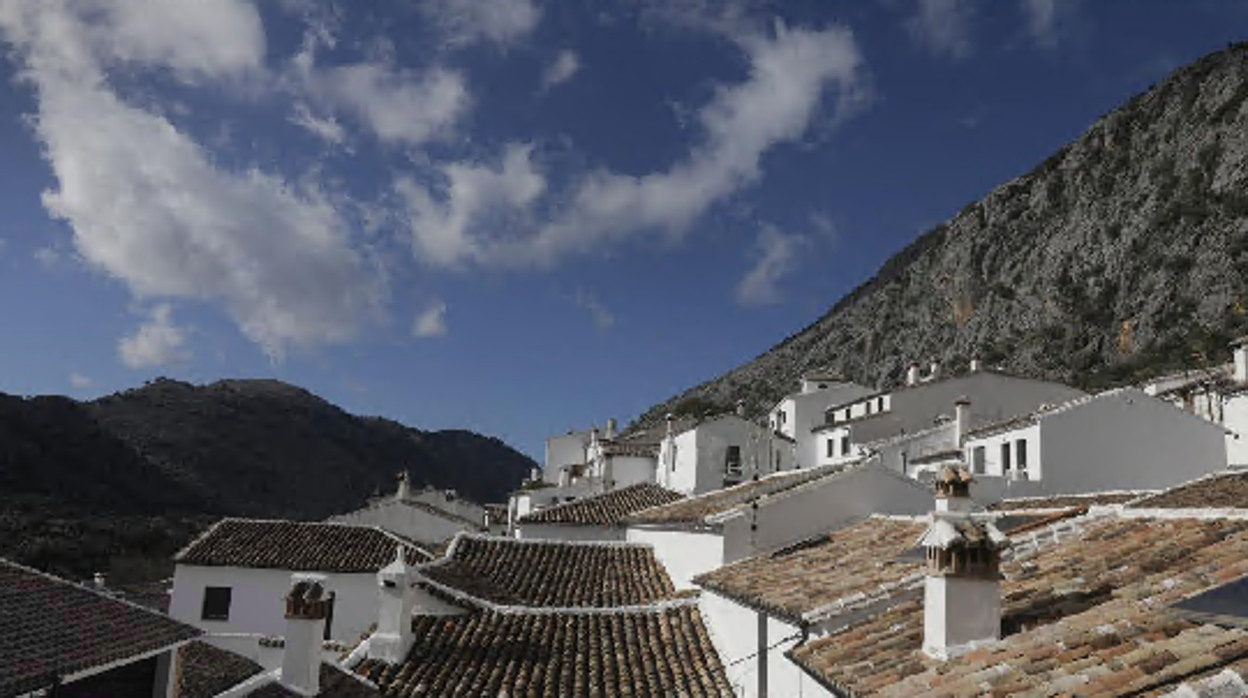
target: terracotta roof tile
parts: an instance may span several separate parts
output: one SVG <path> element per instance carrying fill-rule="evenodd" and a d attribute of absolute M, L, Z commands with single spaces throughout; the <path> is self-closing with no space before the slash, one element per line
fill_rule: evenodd
<path fill-rule="evenodd" d="M 360 677 L 342 669 L 334 667 L 326 663 L 321 663 L 319 679 L 320 686 L 315 698 L 380 698 L 384 694 L 377 688 L 362 681 Z M 245 698 L 305 698 L 301 694 L 283 686 L 277 682 L 269 682 L 245 694 Z"/>
<path fill-rule="evenodd" d="M 647 613 L 581 614 L 503 614 L 485 611 L 450 617 L 421 616 L 414 620 L 416 643 L 403 664 L 391 665 L 368 659 L 355 670 L 380 685 L 386 694 L 403 696 L 543 698 L 548 696 L 649 697 L 727 698 L 734 695 L 695 605 Z"/>
<path fill-rule="evenodd" d="M 1166 491 L 1155 496 L 1137 500 L 1131 504 L 1131 508 L 1248 508 L 1248 472 L 1231 472 L 1210 477 L 1202 478 Z"/>
<path fill-rule="evenodd" d="M 1039 510 L 1050 509 L 1078 508 L 1093 506 L 1123 504 L 1151 494 L 1153 491 L 1137 491 L 1135 492 L 1110 492 L 1032 497 L 1001 500 L 987 507 L 993 511 Z"/>
<path fill-rule="evenodd" d="M 792 620 L 800 620 L 802 615 L 851 597 L 878 595 L 881 585 L 921 571 L 922 559 L 896 559 L 913 546 L 926 527 L 922 521 L 870 518 L 853 525 L 778 551 L 725 566 L 694 579 L 696 583 L 719 594 Z"/>
<path fill-rule="evenodd" d="M 701 524 L 708 517 L 729 511 L 758 497 L 772 495 L 839 472 L 845 468 L 839 465 L 773 474 L 757 480 L 714 491 L 645 510 L 626 519 L 626 523 L 647 524 Z"/>
<path fill-rule="evenodd" d="M 673 598 L 675 591 L 669 577 L 649 546 L 623 543 L 581 543 L 527 540 L 460 534 L 453 541 L 444 558 L 420 568 L 421 573 L 434 582 L 491 603 L 508 606 L 563 607 L 602 607 L 642 605 Z"/>
<path fill-rule="evenodd" d="M 402 544 L 407 548 L 409 564 L 417 564 L 428 560 L 431 556 L 413 542 L 379 528 L 341 524 L 237 519 L 224 519 L 213 526 L 175 556 L 175 562 L 192 565 L 282 569 L 295 571 L 362 572 L 376 571 L 394 560 L 397 545 Z"/>
<path fill-rule="evenodd" d="M 64 676 L 175 646 L 201 635 L 201 631 L 154 611 L 122 601 L 0 558 L 0 678 L 0 696 L 21 694 L 49 685 L 54 676 Z"/>
<path fill-rule="evenodd" d="M 178 673 L 175 682 L 175 698 L 211 698 L 251 677 L 264 672 L 263 667 L 250 659 L 197 640 L 179 649 Z"/>
<path fill-rule="evenodd" d="M 845 630 L 796 648 L 790 656 L 820 680 L 850 695 L 910 696 L 1003 694 L 1040 695 L 1068 692 L 1084 696 L 1114 696 L 1155 690 L 1248 656 L 1248 632 L 1193 623 L 1163 608 L 1214 584 L 1214 573 L 1234 569 L 1240 577 L 1248 573 L 1248 521 L 1177 519 L 1083 519 L 1080 532 L 1053 544 L 1049 532 L 1020 536 L 1018 552 L 1003 564 L 1003 640 L 945 663 L 921 655 L 923 612 L 921 599 L 889 608 Z"/>
<path fill-rule="evenodd" d="M 611 526 L 619 523 L 626 517 L 652 507 L 672 503 L 685 497 L 681 494 L 652 483 L 642 483 L 602 494 L 555 506 L 527 515 L 519 520 L 520 524 L 533 523 L 591 525 Z"/>

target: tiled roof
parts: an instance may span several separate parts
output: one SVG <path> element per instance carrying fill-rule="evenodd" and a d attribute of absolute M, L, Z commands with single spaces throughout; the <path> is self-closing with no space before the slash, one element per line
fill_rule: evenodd
<path fill-rule="evenodd" d="M 620 522 L 623 518 L 648 508 L 670 503 L 681 499 L 685 496 L 652 483 L 643 483 L 548 508 L 528 515 L 520 519 L 519 523 L 541 523 L 595 525 L 609 526 Z"/>
<path fill-rule="evenodd" d="M 208 566 L 232 566 L 250 568 L 268 568 L 299 571 L 345 572 L 373 572 L 385 566 L 394 559 L 397 544 L 406 546 L 409 564 L 417 564 L 431 558 L 429 554 L 409 540 L 378 528 L 343 524 L 237 519 L 224 519 L 213 526 L 175 556 L 175 561 L 184 564 Z"/>
<path fill-rule="evenodd" d="M 211 698 L 251 677 L 264 672 L 263 666 L 247 658 L 197 640 L 179 649 L 178 671 L 175 681 L 174 698 Z"/>
<path fill-rule="evenodd" d="M 826 466 L 810 469 L 777 473 L 752 481 L 644 510 L 627 518 L 626 523 L 647 524 L 701 524 L 708 517 L 727 512 L 756 498 L 775 494 L 839 472 L 845 466 Z"/>
<path fill-rule="evenodd" d="M 403 505 L 423 511 L 432 515 L 440 517 L 456 523 L 461 524 L 473 530 L 480 530 L 484 528 L 482 521 L 476 521 L 425 502 L 408 499 L 403 500 L 399 500 Z"/>
<path fill-rule="evenodd" d="M 1193 623 L 1163 609 L 1167 605 L 1209 587 L 1248 574 L 1248 522 L 1223 520 L 1120 518 L 1081 519 L 1082 530 L 1055 544 L 1048 532 L 1018 539 L 1019 552 L 1003 564 L 1002 602 L 1004 639 L 944 663 L 922 655 L 923 613 L 921 596 L 907 600 L 833 634 L 795 648 L 789 655 L 817 679 L 847 695 L 915 696 L 1048 695 L 1113 696 L 1142 693 L 1178 683 L 1192 676 L 1248 657 L 1248 632 Z"/>
<path fill-rule="evenodd" d="M 921 571 L 922 560 L 899 560 L 899 556 L 913 546 L 927 524 L 919 520 L 870 518 L 850 526 L 787 548 L 725 566 L 695 578 L 694 583 L 749 606 L 766 610 L 770 614 L 796 621 L 804 614 L 860 593 L 876 591 L 881 585 Z"/>
<path fill-rule="evenodd" d="M 1131 508 L 1248 508 L 1248 472 L 1233 472 L 1199 479 L 1171 489 L 1151 497 L 1139 499 L 1131 504 Z"/>
<path fill-rule="evenodd" d="M 151 610 L 113 598 L 61 579 L 0 559 L 0 695 L 17 695 L 48 686 L 56 676 L 62 677 L 179 645 L 202 634 L 199 630 Z"/>
<path fill-rule="evenodd" d="M 382 698 L 383 692 L 349 672 L 322 662 L 319 677 L 319 691 L 315 698 Z M 306 698 L 301 694 L 286 687 L 275 681 L 264 684 L 253 690 L 244 694 L 245 698 Z"/>
<path fill-rule="evenodd" d="M 727 698 L 734 695 L 695 605 L 687 605 L 657 612 L 600 614 L 504 614 L 485 611 L 450 617 L 420 616 L 413 620 L 415 644 L 404 663 L 396 666 L 368 659 L 355 670 L 380 685 L 387 695 L 403 696 L 543 698 L 550 696 L 614 698 L 621 695 L 637 698 Z"/>
<path fill-rule="evenodd" d="M 604 455 L 628 457 L 657 457 L 659 448 L 658 444 L 651 444 L 620 442 L 611 441 L 603 443 L 601 447 Z"/>
<path fill-rule="evenodd" d="M 489 516 L 492 524 L 504 523 L 508 520 L 509 504 L 494 503 L 482 505 Z"/>
<path fill-rule="evenodd" d="M 675 592 L 669 577 L 649 546 L 623 543 L 577 543 L 480 536 L 460 533 L 453 541 L 444 558 L 421 567 L 420 572 L 434 582 L 474 598 L 500 605 L 572 608 L 644 605 L 672 598 Z"/>
<path fill-rule="evenodd" d="M 1011 511 L 1074 508 L 1123 504 L 1146 496 L 1152 492 L 1147 491 L 1125 492 L 1114 492 L 1028 497 L 1002 500 L 987 507 L 994 511 Z"/>

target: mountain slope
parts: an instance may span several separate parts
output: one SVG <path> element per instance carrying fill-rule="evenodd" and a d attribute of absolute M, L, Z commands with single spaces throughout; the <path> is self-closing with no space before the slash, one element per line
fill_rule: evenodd
<path fill-rule="evenodd" d="M 397 471 L 407 469 L 415 483 L 450 488 L 479 501 L 497 501 L 517 485 L 536 463 L 498 440 L 463 431 L 423 432 L 386 419 L 354 416 L 300 388 L 269 380 L 226 380 L 202 387 L 161 378 L 142 387 L 83 404 L 64 397 L 23 398 L 0 395 L 0 555 L 73 577 L 83 577 L 98 569 L 119 576 L 143 577 L 167 565 L 167 558 L 199 529 L 221 515 L 317 519 L 358 507 L 376 490 L 391 491 Z"/>
<path fill-rule="evenodd" d="M 1095 122 L 1078 140 L 1064 147 L 1030 173 L 1006 183 L 923 236 L 885 263 L 875 277 L 844 297 L 820 319 L 751 362 L 651 408 L 637 423 L 652 424 L 666 412 L 729 406 L 741 398 L 755 415 L 795 388 L 795 380 L 807 369 L 829 368 L 870 386 L 897 383 L 909 362 L 937 357 L 956 369 L 978 352 L 989 365 L 1094 387 L 1119 383 L 1192 361 L 1195 350 L 1211 361 L 1222 359 L 1227 341 L 1248 328 L 1248 46 L 1241 43 L 1184 67 L 1153 88 Z"/>

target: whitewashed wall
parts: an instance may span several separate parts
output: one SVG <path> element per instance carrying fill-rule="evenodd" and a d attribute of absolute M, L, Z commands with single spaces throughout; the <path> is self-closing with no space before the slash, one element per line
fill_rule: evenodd
<path fill-rule="evenodd" d="M 932 507 L 932 494 L 919 483 L 878 466 L 865 466 L 795 488 L 780 495 L 762 500 L 752 515 L 749 508 L 742 509 L 741 514 L 723 522 L 724 564 L 783 547 L 821 533 L 836 529 L 873 514 L 919 515 L 928 513 Z M 757 522 L 757 530 L 750 531 L 751 517 Z"/>
<path fill-rule="evenodd" d="M 439 543 L 449 539 L 461 531 L 473 531 L 478 530 L 464 523 L 431 513 L 422 509 L 393 501 L 373 505 L 364 509 L 330 518 L 331 522 L 371 526 L 377 526 L 420 542 Z"/>
<path fill-rule="evenodd" d="M 1163 489 L 1225 468 L 1227 460 L 1225 437 L 1220 427 L 1134 389 L 1097 398 L 1073 409 L 1050 415 L 1041 424 L 1041 454 L 1045 460 L 1042 482 L 1051 493 L 1085 492 L 1113 489 Z"/>
<path fill-rule="evenodd" d="M 169 611 L 171 617 L 212 633 L 249 633 L 281 636 L 285 631 L 285 597 L 290 588 L 292 571 L 287 570 L 197 566 L 178 564 L 175 569 L 174 588 Z M 351 574 L 326 573 L 328 589 L 336 593 L 331 636 L 337 640 L 354 641 L 377 619 L 379 595 L 375 573 Z M 204 589 L 209 586 L 232 587 L 231 604 L 228 621 L 207 621 L 201 619 Z"/>
<path fill-rule="evenodd" d="M 1228 465 L 1233 466 L 1248 466 L 1248 393 L 1229 397 L 1223 404 L 1222 412 L 1225 427 L 1233 433 L 1226 436 Z"/>
<path fill-rule="evenodd" d="M 693 577 L 718 568 L 724 564 L 723 539 L 718 532 L 639 527 L 629 527 L 626 534 L 627 542 L 651 545 L 658 560 L 664 567 L 677 589 L 697 588 L 692 582 Z"/>
<path fill-rule="evenodd" d="M 644 456 L 634 456 L 616 455 L 610 457 L 611 478 L 614 482 L 614 488 L 618 489 L 637 484 L 656 482 L 656 462 L 655 458 Z"/>
<path fill-rule="evenodd" d="M 432 489 L 425 491 L 418 492 L 410 496 L 412 500 L 425 503 L 440 509 L 447 511 L 474 522 L 484 523 L 485 509 L 481 504 L 459 496 L 451 496 L 445 491 Z"/>
<path fill-rule="evenodd" d="M 889 469 L 913 477 L 918 469 L 911 464 L 916 458 L 944 451 L 958 450 L 956 424 L 951 422 L 913 435 L 909 438 L 895 440 L 878 448 L 880 462 Z"/>
<path fill-rule="evenodd" d="M 585 431 L 547 438 L 543 478 L 553 484 L 558 484 L 559 470 L 564 466 L 586 463 L 586 449 L 590 441 L 590 431 Z"/>
<path fill-rule="evenodd" d="M 783 655 L 800 641 L 800 631 L 796 626 L 767 616 L 709 591 L 700 596 L 699 605 L 712 642 L 724 665 L 728 680 L 737 696 L 744 698 L 756 698 L 762 694 L 759 690 L 763 672 L 759 664 L 766 663 L 767 697 L 772 698 L 831 698 L 831 694 Z"/>
<path fill-rule="evenodd" d="M 1044 480 L 1041 427 L 1038 423 L 1013 430 L 980 438 L 967 439 L 964 450 L 965 463 L 974 475 L 983 475 L 1005 477 L 1009 475 L 1005 470 L 1001 450 L 1002 446 L 1008 444 L 1010 448 L 1010 470 L 1018 470 L 1018 440 L 1025 441 L 1025 451 L 1027 455 L 1026 480 Z M 980 473 L 974 471 L 974 450 L 979 447 L 984 447 L 985 466 L 984 472 Z"/>
<path fill-rule="evenodd" d="M 619 527 L 610 527 L 604 526 L 521 523 L 516 526 L 516 538 L 573 541 L 623 541 L 626 537 L 626 529 Z"/>

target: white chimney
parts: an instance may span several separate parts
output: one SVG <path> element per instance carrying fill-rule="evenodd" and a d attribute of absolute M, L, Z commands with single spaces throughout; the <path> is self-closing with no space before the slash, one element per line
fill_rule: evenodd
<path fill-rule="evenodd" d="M 532 468 L 530 474 L 530 480 L 535 482 L 542 480 L 542 470 L 538 468 Z"/>
<path fill-rule="evenodd" d="M 605 438 L 610 439 L 614 439 L 616 435 L 617 425 L 616 419 L 610 417 L 607 422 Z"/>
<path fill-rule="evenodd" d="M 979 645 L 1000 639 L 1001 620 L 1000 563 L 1001 552 L 1010 542 L 990 520 L 972 518 L 969 491 L 972 478 L 963 467 L 944 467 L 936 479 L 936 509 L 931 515 L 931 523 L 917 543 L 926 549 L 926 574 L 924 598 L 924 628 L 923 651 L 929 656 L 943 660 L 957 656 Z"/>
<path fill-rule="evenodd" d="M 570 486 L 571 482 L 571 475 L 570 466 L 562 466 L 559 470 L 557 486 L 561 488 L 566 488 Z"/>
<path fill-rule="evenodd" d="M 917 362 L 911 362 L 906 373 L 906 385 L 913 386 L 919 382 L 919 367 Z"/>
<path fill-rule="evenodd" d="M 407 472 L 403 471 L 398 474 L 398 486 L 396 496 L 396 500 L 402 501 L 410 498 L 410 485 Z"/>
<path fill-rule="evenodd" d="M 369 641 L 368 656 L 395 664 L 403 662 L 413 643 L 412 614 L 415 604 L 414 575 L 405 558 L 403 546 L 398 545 L 395 560 L 378 572 L 377 577 L 379 589 L 379 611 L 377 629 Z"/>
<path fill-rule="evenodd" d="M 978 372 L 982 370 L 982 363 L 978 352 L 972 356 L 970 363 L 970 372 L 974 373 Z"/>
<path fill-rule="evenodd" d="M 928 379 L 933 381 L 938 379 L 940 375 L 940 371 L 941 367 L 938 358 L 933 357 L 930 364 L 930 370 Z"/>
<path fill-rule="evenodd" d="M 666 428 L 666 434 L 668 437 L 673 436 L 674 422 L 674 415 L 671 413 L 667 413 L 665 416 Z"/>
<path fill-rule="evenodd" d="M 325 624 L 333 601 L 326 589 L 326 577 L 314 574 L 296 573 L 291 576 L 292 586 L 286 597 L 286 629 L 280 674 L 280 683 L 303 695 L 316 695 L 319 691 L 320 666 L 322 661 L 322 646 Z"/>
<path fill-rule="evenodd" d="M 744 400 L 737 400 L 735 407 L 735 414 L 740 417 L 744 418 L 746 414 L 746 408 Z"/>
<path fill-rule="evenodd" d="M 970 427 L 971 414 L 970 411 L 970 401 L 966 396 L 961 396 L 954 402 L 955 410 L 956 445 L 960 448 Z"/>
<path fill-rule="evenodd" d="M 1234 366 L 1234 380 L 1238 383 L 1243 383 L 1248 382 L 1248 336 L 1237 340 L 1231 344 L 1233 354 Z"/>
<path fill-rule="evenodd" d="M 106 579 L 103 573 L 99 572 L 95 572 L 92 580 L 94 588 L 101 591 L 105 589 L 106 585 Z"/>

